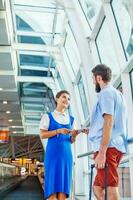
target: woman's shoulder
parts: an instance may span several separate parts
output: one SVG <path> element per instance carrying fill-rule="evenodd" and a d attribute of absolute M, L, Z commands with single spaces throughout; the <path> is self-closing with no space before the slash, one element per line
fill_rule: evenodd
<path fill-rule="evenodd" d="M 42 115 L 41 119 L 44 120 L 48 119 L 49 117 L 48 118 L 48 113 L 46 113 Z"/>

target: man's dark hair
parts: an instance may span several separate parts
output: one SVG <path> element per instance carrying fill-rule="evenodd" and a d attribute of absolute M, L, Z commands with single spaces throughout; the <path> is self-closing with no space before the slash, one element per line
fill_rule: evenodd
<path fill-rule="evenodd" d="M 98 64 L 100 65 L 96 65 L 92 70 L 93 75 L 96 77 L 98 75 L 100 75 L 101 76 L 103 81 L 108 82 L 110 81 L 112 76 L 112 72 L 110 68 L 107 66 L 103 64 Z"/>

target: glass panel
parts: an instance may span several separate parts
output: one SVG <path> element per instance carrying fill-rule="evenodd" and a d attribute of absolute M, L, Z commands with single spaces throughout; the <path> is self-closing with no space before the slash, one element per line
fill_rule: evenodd
<path fill-rule="evenodd" d="M 114 13 L 115 19 L 117 23 L 118 30 L 120 34 L 120 36 L 124 49 L 125 52 L 127 57 L 131 56 L 133 53 L 133 19 L 132 21 L 133 17 L 132 15 L 133 9 L 133 1 L 129 0 L 124 1 L 118 0 L 113 0 L 112 3 L 112 8 Z"/>
<path fill-rule="evenodd" d="M 119 175 L 119 189 L 121 200 L 130 200 L 131 198 L 131 190 L 130 175 L 129 162 L 125 162 L 127 163 L 120 164 L 118 169 Z"/>
<path fill-rule="evenodd" d="M 111 33 L 110 33 L 107 25 L 108 25 L 105 17 L 105 20 L 104 20 L 100 30 L 96 38 L 96 44 L 97 48 L 100 61 L 101 62 L 109 66 L 110 67 L 111 67 L 114 77 L 116 76 L 114 75 L 118 75 L 120 71 L 117 60 L 114 50 L 114 48 L 111 38 Z"/>
<path fill-rule="evenodd" d="M 17 15 L 16 16 L 16 22 L 17 30 L 24 30 L 33 31 L 32 27 L 27 23 L 20 17 Z"/>
<path fill-rule="evenodd" d="M 62 67 L 67 67 L 67 70 L 70 76 L 72 81 L 76 80 L 75 79 L 74 71 L 72 65 L 70 61 L 70 59 L 65 48 L 64 47 L 64 51 L 62 51 L 63 57 L 64 58 L 65 66 Z"/>
<path fill-rule="evenodd" d="M 40 37 L 26 36 L 18 36 L 17 39 L 18 37 L 18 42 L 21 43 L 28 43 L 31 44 L 29 43 L 34 44 L 45 44 L 45 43 Z"/>
<path fill-rule="evenodd" d="M 60 87 L 62 90 L 66 88 L 65 87 L 60 75 L 58 71 L 57 79 L 59 83 Z"/>
<path fill-rule="evenodd" d="M 130 73 L 131 87 L 132 91 L 132 98 L 133 96 L 133 68 L 132 71 Z"/>
<path fill-rule="evenodd" d="M 65 49 L 69 58 L 71 65 L 75 74 L 76 75 L 79 69 L 81 62 L 80 56 L 76 42 L 72 32 L 69 26 L 68 26 L 66 30 L 67 30 L 67 33 L 65 45 Z"/>
<path fill-rule="evenodd" d="M 79 0 L 79 2 L 84 13 L 86 18 L 89 23 L 92 29 L 95 23 L 100 10 L 101 5 L 101 1 L 99 0 L 93 1 L 95 0 Z"/>
<path fill-rule="evenodd" d="M 23 70 L 25 69 L 21 70 L 21 75 L 24 76 L 34 76 L 47 77 L 47 76 L 51 77 L 52 75 L 51 71 L 50 73 L 47 71 L 43 71 L 35 70 L 37 71 L 33 70 Z"/>
<path fill-rule="evenodd" d="M 28 21 L 34 30 L 44 32 L 51 33 L 52 31 L 53 25 L 54 13 L 44 12 L 43 13 L 41 12 L 25 11 L 24 13 L 28 20 Z M 22 13 L 20 12 L 24 12 L 23 11 L 19 12 L 21 13 L 22 16 Z"/>
<path fill-rule="evenodd" d="M 88 105 L 87 106 L 87 101 L 84 88 L 82 77 L 80 77 L 80 79 L 78 83 L 78 87 L 80 95 L 81 103 L 82 103 L 82 107 L 85 119 L 87 119 L 87 118 L 89 114 Z"/>
<path fill-rule="evenodd" d="M 119 91 L 123 93 L 122 83 L 120 83 L 117 88 Z"/>
<path fill-rule="evenodd" d="M 46 56 L 42 56 L 28 55 L 20 54 L 20 65 L 24 65 L 37 66 L 48 67 L 50 62 L 50 58 L 52 59 L 51 66 L 52 67 L 54 68 L 55 66 L 54 60 L 50 57 Z"/>
<path fill-rule="evenodd" d="M 14 4 L 17 5 L 29 6 L 36 7 L 42 7 L 40 8 L 44 7 L 49 8 L 47 7 L 51 8 L 55 8 L 56 6 L 56 5 L 55 1 L 49 0 L 51 1 L 47 0 L 44 0 L 46 1 L 42 0 L 35 1 L 33 0 L 27 0 L 29 1 L 25 0 L 14 0 Z"/>
<path fill-rule="evenodd" d="M 64 27 L 64 26 L 65 12 L 62 10 L 58 10 L 57 19 L 55 31 L 57 33 L 62 33 L 62 27 Z"/>
<path fill-rule="evenodd" d="M 42 42 L 49 45 L 51 44 L 51 45 L 60 43 L 63 35 L 63 29 L 62 29 L 64 21 L 65 15 L 63 10 L 59 9 L 58 8 L 57 14 L 55 9 L 51 11 L 50 7 L 49 9 L 48 7 L 47 10 L 43 11 L 31 11 L 33 10 L 25 11 L 21 11 L 17 12 L 16 18 L 16 22 L 17 30 L 20 31 L 21 31 L 21 33 L 17 32 L 21 37 L 23 36 L 28 37 L 29 32 L 27 32 L 27 36 L 25 31 L 33 31 L 33 37 L 35 32 L 37 37 L 41 36 L 40 37 L 41 40 L 45 42 Z M 57 15 L 57 19 L 56 20 L 56 15 Z M 17 15 L 19 14 L 20 16 Z M 22 41 L 17 41 L 20 42 Z M 32 36 L 31 34 L 30 36 Z M 34 41 L 33 42 L 34 44 Z"/>

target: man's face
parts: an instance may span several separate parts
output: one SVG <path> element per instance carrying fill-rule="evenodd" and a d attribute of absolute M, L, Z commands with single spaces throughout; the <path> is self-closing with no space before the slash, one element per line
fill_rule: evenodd
<path fill-rule="evenodd" d="M 95 90 L 98 94 L 101 90 L 100 85 L 97 80 L 97 77 L 93 75 L 93 82 L 95 85 Z"/>

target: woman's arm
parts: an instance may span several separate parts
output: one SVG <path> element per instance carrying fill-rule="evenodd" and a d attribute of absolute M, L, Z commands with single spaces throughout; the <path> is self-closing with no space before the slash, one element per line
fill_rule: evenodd
<path fill-rule="evenodd" d="M 90 133 L 89 132 L 89 129 L 87 128 L 83 128 L 85 129 L 76 130 L 72 130 L 70 131 L 71 137 L 71 143 L 75 142 L 76 141 L 76 137 L 82 132 L 86 134 Z"/>
<path fill-rule="evenodd" d="M 50 138 L 59 134 L 68 134 L 69 132 L 70 131 L 66 128 L 60 128 L 62 129 L 51 130 L 53 131 L 43 130 L 41 128 L 40 133 L 41 140 L 42 139 Z"/>
<path fill-rule="evenodd" d="M 71 136 L 71 143 L 74 143 L 76 140 L 76 136 Z"/>

